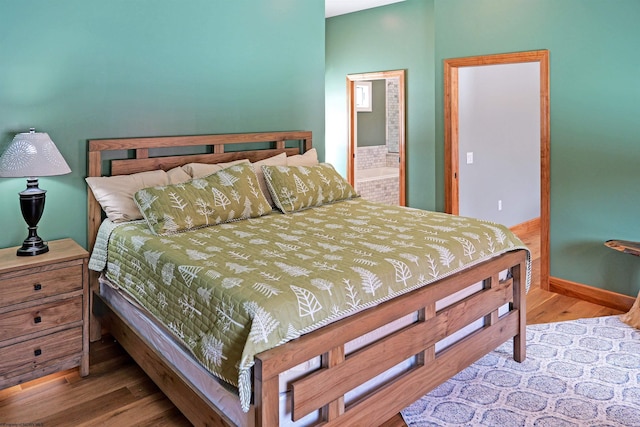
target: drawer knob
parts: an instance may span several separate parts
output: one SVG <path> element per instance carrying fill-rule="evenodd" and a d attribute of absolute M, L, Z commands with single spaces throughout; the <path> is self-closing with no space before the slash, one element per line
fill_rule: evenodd
<path fill-rule="evenodd" d="M 36 283 L 35 285 L 34 283 L 34 291 L 40 291 L 42 289 L 42 285 L 40 283 Z"/>
<path fill-rule="evenodd" d="M 36 316 L 34 319 L 34 323 L 37 323 L 35 324 L 41 323 L 42 320 L 40 316 Z"/>
<path fill-rule="evenodd" d="M 42 354 L 42 350 L 41 349 L 37 349 L 35 350 L 34 351 L 34 356 L 40 356 Z"/>

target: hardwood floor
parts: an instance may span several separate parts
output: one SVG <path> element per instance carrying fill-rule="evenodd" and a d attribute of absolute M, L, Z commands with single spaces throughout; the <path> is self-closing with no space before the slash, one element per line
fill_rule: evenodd
<path fill-rule="evenodd" d="M 0 390 L 0 425 L 36 425 L 44 427 L 75 426 L 189 426 L 190 424 L 113 339 L 107 336 L 100 341 L 90 344 L 90 376 L 83 378 L 79 377 L 77 368 L 20 385 Z M 539 237 L 535 234 L 520 237 L 530 248 L 533 255 L 532 283 L 527 298 L 527 320 L 529 324 L 620 314 L 621 312 L 573 298 L 544 291 L 539 288 Z M 399 415 L 385 423 L 386 427 L 405 426 Z"/>

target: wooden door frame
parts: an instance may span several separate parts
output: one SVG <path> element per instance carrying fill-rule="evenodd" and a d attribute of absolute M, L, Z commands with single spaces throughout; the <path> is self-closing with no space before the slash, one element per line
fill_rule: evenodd
<path fill-rule="evenodd" d="M 405 69 L 399 70 L 353 74 L 346 75 L 347 91 L 347 102 L 349 122 L 348 138 L 347 169 L 347 179 L 349 183 L 355 187 L 355 158 L 357 138 L 355 133 L 356 129 L 355 122 L 356 118 L 355 103 L 355 88 L 356 82 L 362 81 L 379 80 L 385 80 L 391 78 L 399 78 L 399 86 L 400 121 L 399 150 L 399 206 L 406 206 L 405 159 L 406 117 L 405 92 Z"/>
<path fill-rule="evenodd" d="M 549 50 L 537 50 L 532 51 L 448 59 L 444 60 L 444 133 L 445 145 L 444 149 L 445 197 L 445 211 L 454 214 L 459 214 L 459 119 L 458 112 L 459 90 L 458 72 L 460 67 L 538 62 L 540 66 L 540 186 L 541 191 L 540 218 L 540 281 L 542 289 L 549 290 L 550 262 L 549 256 L 550 248 L 550 127 L 549 86 Z"/>

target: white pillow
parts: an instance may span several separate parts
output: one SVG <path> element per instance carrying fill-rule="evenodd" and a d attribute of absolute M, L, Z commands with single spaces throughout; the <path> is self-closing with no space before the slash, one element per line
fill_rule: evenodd
<path fill-rule="evenodd" d="M 176 167 L 166 172 L 162 170 L 157 170 L 126 175 L 107 177 L 89 177 L 85 178 L 94 195 L 109 219 L 114 222 L 122 222 L 144 218 L 133 200 L 133 195 L 140 189 L 161 185 L 176 184 L 185 182 L 192 179 L 181 167 Z"/>
<path fill-rule="evenodd" d="M 315 165 L 319 163 L 316 149 L 312 148 L 303 154 L 287 157 L 287 166 L 311 166 Z"/>
<path fill-rule="evenodd" d="M 637 329 L 640 329 L 640 293 L 639 291 L 638 296 L 631 309 L 620 317 L 621 321 Z"/>
<path fill-rule="evenodd" d="M 190 175 L 181 167 L 175 167 L 167 172 L 170 184 L 178 184 L 186 182 L 192 179 Z"/>
<path fill-rule="evenodd" d="M 134 201 L 133 197 L 136 192 L 144 188 L 166 185 L 170 184 L 169 175 L 163 170 L 155 170 L 146 172 L 132 174 L 107 177 L 87 177 L 85 180 L 91 189 L 95 197 L 110 220 L 114 222 L 123 222 L 138 219 L 142 219 L 143 217 Z"/>

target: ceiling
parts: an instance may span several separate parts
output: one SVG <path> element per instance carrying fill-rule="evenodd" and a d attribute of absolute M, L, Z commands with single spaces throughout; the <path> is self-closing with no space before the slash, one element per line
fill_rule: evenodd
<path fill-rule="evenodd" d="M 405 0 L 325 0 L 325 16 L 326 18 L 372 8 L 386 5 L 399 2 Z"/>

